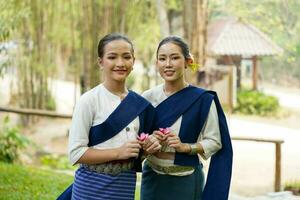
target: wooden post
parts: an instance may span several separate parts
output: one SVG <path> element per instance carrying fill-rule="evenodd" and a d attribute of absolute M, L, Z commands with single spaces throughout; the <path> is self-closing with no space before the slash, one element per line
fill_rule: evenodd
<path fill-rule="evenodd" d="M 257 89 L 257 72 L 258 74 L 257 67 L 257 58 L 258 57 L 254 56 L 252 58 L 253 63 L 252 66 L 253 66 L 252 71 L 253 75 L 252 76 L 253 84 L 252 89 L 255 90 Z"/>
<path fill-rule="evenodd" d="M 228 91 L 229 94 L 228 99 L 229 103 L 228 101 L 229 105 L 229 113 L 232 114 L 233 112 L 233 67 L 231 64 L 229 68 L 228 86 L 229 86 L 228 89 L 229 93 Z"/>
<path fill-rule="evenodd" d="M 277 192 L 281 190 L 281 144 L 279 143 L 274 144 L 276 145 L 276 152 L 275 169 L 275 183 L 274 188 L 275 186 L 275 192 Z"/>
<path fill-rule="evenodd" d="M 274 191 L 277 192 L 281 190 L 281 144 L 285 142 L 283 140 L 273 139 L 256 138 L 240 137 L 231 137 L 232 140 L 249 141 L 259 142 L 263 142 L 274 143 L 275 145 L 275 176 Z"/>

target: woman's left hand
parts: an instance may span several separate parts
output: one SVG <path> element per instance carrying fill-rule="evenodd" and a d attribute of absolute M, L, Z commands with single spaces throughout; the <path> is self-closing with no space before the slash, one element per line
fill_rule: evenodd
<path fill-rule="evenodd" d="M 168 134 L 168 136 L 166 140 L 167 145 L 170 147 L 172 147 L 178 152 L 184 153 L 188 153 L 190 150 L 190 146 L 188 144 L 184 143 L 181 142 L 180 138 L 176 135 L 172 133 Z"/>
<path fill-rule="evenodd" d="M 152 154 L 157 152 L 161 149 L 161 145 L 158 139 L 153 135 L 149 135 L 149 137 L 144 141 L 142 147 L 143 145 L 143 149 L 147 152 L 145 153 Z"/>

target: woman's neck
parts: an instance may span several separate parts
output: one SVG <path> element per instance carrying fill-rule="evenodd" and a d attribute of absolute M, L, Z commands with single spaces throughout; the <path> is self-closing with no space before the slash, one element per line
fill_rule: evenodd
<path fill-rule="evenodd" d="M 167 96 L 169 96 L 184 88 L 188 86 L 188 83 L 183 80 L 176 80 L 178 81 L 168 82 L 170 81 L 165 81 L 164 87 L 164 91 Z"/>
<path fill-rule="evenodd" d="M 103 83 L 104 87 L 112 93 L 118 96 L 123 99 L 126 95 L 128 92 L 128 91 L 125 85 L 125 82 L 120 82 L 114 81 L 116 82 L 108 81 L 104 81 Z"/>

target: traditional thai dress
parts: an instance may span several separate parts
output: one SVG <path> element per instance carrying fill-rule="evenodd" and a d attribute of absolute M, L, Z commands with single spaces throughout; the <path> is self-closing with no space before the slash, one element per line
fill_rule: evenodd
<path fill-rule="evenodd" d="M 161 159 L 153 155 L 148 156 L 144 164 L 143 170 L 141 190 L 141 200 L 224 200 L 228 198 L 228 193 L 230 184 L 232 165 L 232 148 L 225 117 L 216 94 L 216 93 L 191 86 L 185 88 L 168 97 L 164 92 L 163 85 L 158 86 L 143 93 L 143 96 L 152 103 L 156 111 L 154 123 L 154 129 L 165 128 L 169 127 L 172 132 L 179 135 L 181 142 L 186 143 L 200 143 L 204 149 L 203 159 L 211 158 L 209 170 L 206 183 L 202 169 L 202 162 L 197 155 L 190 155 L 186 153 L 178 153 L 172 148 L 163 146 L 162 151 L 175 153 L 174 160 Z"/>
<path fill-rule="evenodd" d="M 140 133 L 150 131 L 154 114 L 154 109 L 152 105 L 141 96 L 131 91 L 128 94 L 123 100 L 109 91 L 101 84 L 84 94 L 76 105 L 73 115 L 69 138 L 69 157 L 72 164 L 75 164 L 80 158 L 89 148 L 102 149 L 108 149 L 117 148 L 129 141 L 135 140 Z M 75 173 L 75 178 L 74 183 L 57 199 L 112 200 L 134 200 L 136 180 L 136 171 L 141 171 L 141 160 L 139 155 L 139 159 L 134 159 L 115 161 L 93 165 L 81 164 L 79 168 Z"/>

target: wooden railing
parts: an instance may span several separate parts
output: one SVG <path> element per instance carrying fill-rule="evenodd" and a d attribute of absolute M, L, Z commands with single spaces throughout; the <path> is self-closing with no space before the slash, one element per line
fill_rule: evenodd
<path fill-rule="evenodd" d="M 53 111 L 42 110 L 34 109 L 15 108 L 12 108 L 0 106 L 0 112 L 8 112 L 20 114 L 30 115 L 34 115 L 47 117 L 62 118 L 72 118 L 72 115 L 67 114 L 63 114 L 57 113 Z"/>
<path fill-rule="evenodd" d="M 285 142 L 283 140 L 273 139 L 254 138 L 242 137 L 231 137 L 232 140 L 248 141 L 261 142 L 274 143 L 275 145 L 275 176 L 274 191 L 277 192 L 281 190 L 281 144 Z"/>
<path fill-rule="evenodd" d="M 276 191 L 280 191 L 281 187 L 281 144 L 285 142 L 283 140 L 269 139 L 256 138 L 238 137 L 233 137 L 230 139 L 234 140 L 247 141 L 261 142 L 274 143 L 275 145 L 276 152 L 274 153 L 276 154 L 275 158 L 275 177 L 274 190 Z M 66 114 L 62 114 L 51 111 L 50 111 L 31 109 L 12 108 L 0 106 L 0 112 L 10 112 L 20 114 L 31 115 L 35 115 L 47 117 L 64 118 L 71 118 L 72 116 L 73 115 Z"/>

